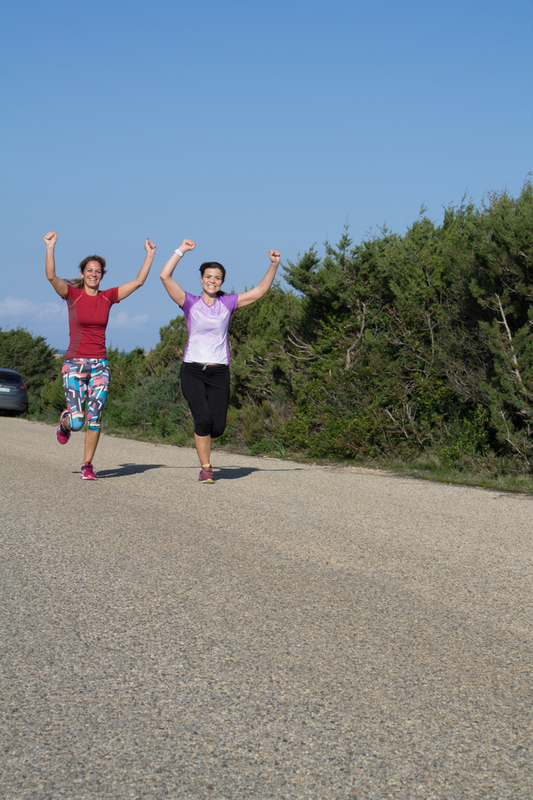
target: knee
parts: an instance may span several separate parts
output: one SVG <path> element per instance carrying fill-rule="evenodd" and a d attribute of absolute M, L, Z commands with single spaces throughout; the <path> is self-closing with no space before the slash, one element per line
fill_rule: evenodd
<path fill-rule="evenodd" d="M 212 422 L 207 418 L 194 418 L 194 430 L 195 434 L 202 437 L 209 436 L 213 436 L 212 429 Z"/>
<path fill-rule="evenodd" d="M 69 421 L 69 426 L 72 431 L 79 431 L 83 428 L 84 421 L 83 417 L 74 417 L 70 416 Z"/>
<path fill-rule="evenodd" d="M 226 423 L 225 421 L 222 423 L 214 423 L 212 427 L 211 434 L 212 438 L 216 438 L 221 436 L 224 432 L 226 427 Z"/>

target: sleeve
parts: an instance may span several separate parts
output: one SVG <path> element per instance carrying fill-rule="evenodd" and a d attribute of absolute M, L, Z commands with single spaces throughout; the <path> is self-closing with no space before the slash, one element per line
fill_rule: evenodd
<path fill-rule="evenodd" d="M 110 305 L 118 304 L 120 301 L 118 298 L 119 287 L 114 287 L 103 291 L 105 292 L 102 293 L 106 296 L 110 303 Z"/>
<path fill-rule="evenodd" d="M 81 290 L 80 290 L 72 285 L 67 283 L 67 293 L 63 300 L 66 301 L 69 308 L 73 305 L 75 301 L 79 296 Z"/>
<path fill-rule="evenodd" d="M 238 306 L 238 299 L 239 295 L 237 294 L 224 295 L 224 296 L 220 298 L 223 303 L 231 315 L 237 310 Z"/>
<path fill-rule="evenodd" d="M 180 306 L 184 312 L 188 311 L 193 303 L 194 300 L 196 300 L 196 297 L 187 292 L 185 292 L 185 298 L 184 302 L 182 306 Z"/>

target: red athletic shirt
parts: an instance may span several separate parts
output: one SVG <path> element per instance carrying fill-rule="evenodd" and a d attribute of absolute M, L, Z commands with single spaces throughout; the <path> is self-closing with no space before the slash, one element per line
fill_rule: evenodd
<path fill-rule="evenodd" d="M 83 289 L 79 289 L 69 284 L 66 299 L 68 305 L 70 342 L 65 358 L 93 358 L 106 359 L 105 333 L 111 306 L 118 302 L 118 287 L 107 289 L 94 296 L 88 295 Z"/>

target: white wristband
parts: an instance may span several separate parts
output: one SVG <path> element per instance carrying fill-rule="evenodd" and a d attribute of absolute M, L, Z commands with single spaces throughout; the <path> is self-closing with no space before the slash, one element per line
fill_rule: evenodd
<path fill-rule="evenodd" d="M 180 251 L 182 250 L 176 249 L 175 252 L 180 258 L 183 257 L 184 253 Z"/>

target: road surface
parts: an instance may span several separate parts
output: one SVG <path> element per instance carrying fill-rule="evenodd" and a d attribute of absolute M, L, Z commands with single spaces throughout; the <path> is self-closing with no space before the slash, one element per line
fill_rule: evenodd
<path fill-rule="evenodd" d="M 533 530 L 531 497 L 414 480 L 363 469 L 304 465 L 289 461 L 214 453 L 215 485 L 199 485 L 194 450 L 103 436 L 95 460 L 98 482 L 79 480 L 83 436 L 74 434 L 66 447 L 58 446 L 52 426 L 4 417 L 0 419 L 0 510 L 2 549 L 2 671 L 1 796 L 6 800 L 209 798 L 214 800 L 359 798 L 532 800 L 533 792 L 532 726 Z"/>

